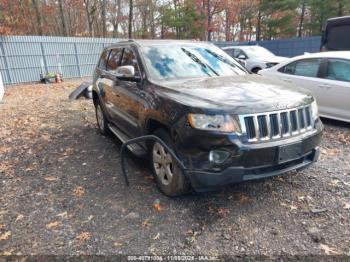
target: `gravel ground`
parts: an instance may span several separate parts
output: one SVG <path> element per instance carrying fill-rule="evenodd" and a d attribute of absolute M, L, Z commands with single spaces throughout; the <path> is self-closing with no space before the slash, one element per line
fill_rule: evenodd
<path fill-rule="evenodd" d="M 92 103 L 85 99 L 71 102 L 66 98 L 80 80 L 75 80 L 60 84 L 15 86 L 7 89 L 0 109 L 0 253 L 5 255 L 16 254 L 54 254 L 58 255 L 101 254 L 158 254 L 255 255 L 279 256 L 284 254 L 295 255 L 323 255 L 350 254 L 350 124 L 333 121 L 324 121 L 325 125 L 321 156 L 318 163 L 306 170 L 298 173 L 294 172 L 275 178 L 229 186 L 217 192 L 192 194 L 177 198 L 167 198 L 157 190 L 146 161 L 136 158 L 129 154 L 127 158 L 130 187 L 126 187 L 121 176 L 119 152 L 121 143 L 116 139 L 101 136 L 97 131 Z"/>

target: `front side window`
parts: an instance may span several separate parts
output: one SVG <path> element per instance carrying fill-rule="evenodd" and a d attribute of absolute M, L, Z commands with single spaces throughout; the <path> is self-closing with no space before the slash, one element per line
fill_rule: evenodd
<path fill-rule="evenodd" d="M 129 65 L 134 67 L 135 71 L 135 75 L 140 75 L 139 67 L 138 65 L 136 56 L 132 50 L 128 48 L 125 48 L 124 51 L 122 60 L 121 64 L 122 66 L 126 66 Z"/>
<path fill-rule="evenodd" d="M 107 64 L 107 70 L 110 71 L 115 71 L 120 65 L 120 61 L 122 56 L 122 52 L 124 50 L 121 48 L 115 48 L 111 50 Z"/>
<path fill-rule="evenodd" d="M 326 78 L 328 79 L 341 81 L 350 82 L 350 62 L 349 60 L 335 59 L 328 59 L 327 69 L 325 77 Z"/>
<path fill-rule="evenodd" d="M 103 70 L 106 70 L 107 62 L 108 58 L 109 50 L 104 50 L 106 51 L 103 51 L 100 58 L 99 65 L 98 67 Z"/>
<path fill-rule="evenodd" d="M 304 59 L 306 60 L 302 60 L 294 62 L 293 62 L 279 69 L 280 72 L 293 75 L 309 77 L 317 77 L 318 75 L 319 68 L 321 63 L 321 59 Z"/>
<path fill-rule="evenodd" d="M 242 55 L 246 57 L 248 56 L 240 49 L 234 49 L 234 57 L 237 58 Z"/>
<path fill-rule="evenodd" d="M 159 46 L 147 46 L 142 48 L 142 54 L 151 77 L 159 80 L 187 78 L 223 76 L 243 75 L 247 73 L 235 60 L 222 50 L 214 46 L 185 45 L 165 46 L 161 45 Z"/>

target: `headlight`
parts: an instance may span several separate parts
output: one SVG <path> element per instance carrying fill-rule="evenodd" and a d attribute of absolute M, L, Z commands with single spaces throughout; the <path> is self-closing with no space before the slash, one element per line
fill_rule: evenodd
<path fill-rule="evenodd" d="M 314 100 L 311 104 L 311 109 L 312 119 L 315 120 L 318 118 L 318 108 L 316 100 Z"/>
<path fill-rule="evenodd" d="M 232 117 L 228 115 L 215 115 L 195 114 L 189 114 L 188 116 L 188 120 L 190 124 L 193 128 L 204 130 L 213 130 L 225 132 L 240 132 L 240 126 L 238 121 Z"/>

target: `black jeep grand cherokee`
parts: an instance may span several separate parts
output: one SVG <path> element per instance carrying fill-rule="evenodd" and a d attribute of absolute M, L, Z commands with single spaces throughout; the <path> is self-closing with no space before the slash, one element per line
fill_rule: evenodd
<path fill-rule="evenodd" d="M 318 147 L 323 127 L 318 115 L 316 102 L 312 96 L 305 92 L 281 82 L 250 74 L 223 51 L 211 44 L 201 42 L 160 40 L 130 41 L 121 42 L 104 49 L 94 75 L 93 98 L 99 130 L 103 134 L 113 133 L 122 141 L 148 134 L 155 134 L 174 150 L 188 170 L 184 173 L 161 144 L 156 142 L 132 145 L 128 148 L 137 155 L 150 153 L 151 166 L 160 190 L 167 195 L 173 196 L 185 193 L 191 187 L 197 191 L 209 190 L 226 184 L 278 175 L 291 170 L 299 170 L 311 164 L 317 160 L 319 153 Z"/>

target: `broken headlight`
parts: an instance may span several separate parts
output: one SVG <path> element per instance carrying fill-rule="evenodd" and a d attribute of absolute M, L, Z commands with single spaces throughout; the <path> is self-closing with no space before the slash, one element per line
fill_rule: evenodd
<path fill-rule="evenodd" d="M 231 116 L 227 115 L 216 115 L 194 114 L 189 114 L 188 116 L 188 120 L 190 124 L 193 128 L 204 130 L 209 130 L 225 132 L 240 132 L 240 127 L 239 123 L 236 119 Z"/>

